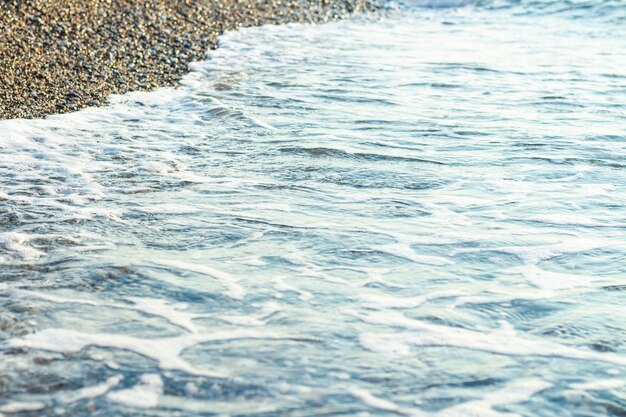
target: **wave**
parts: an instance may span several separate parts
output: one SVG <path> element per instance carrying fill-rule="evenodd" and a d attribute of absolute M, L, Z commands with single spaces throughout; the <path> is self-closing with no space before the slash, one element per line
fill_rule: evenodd
<path fill-rule="evenodd" d="M 564 15 L 575 19 L 594 18 L 606 18 L 617 22 L 626 20 L 626 3 L 620 0 L 510 0 L 482 0 L 477 3 L 480 7 L 488 9 L 513 9 L 516 14 L 541 15 Z"/>

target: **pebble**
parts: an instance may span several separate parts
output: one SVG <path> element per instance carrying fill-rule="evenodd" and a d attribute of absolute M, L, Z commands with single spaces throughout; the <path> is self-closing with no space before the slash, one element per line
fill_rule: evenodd
<path fill-rule="evenodd" d="M 291 22 L 313 23 L 327 21 L 329 16 L 338 19 L 354 12 L 377 11 L 379 0 L 275 0 L 268 2 L 255 0 L 26 0 L 1 0 L 0 5 L 0 27 L 4 37 L 0 51 L 0 119 L 17 118 L 36 118 L 51 114 L 72 111 L 85 107 L 105 104 L 109 93 L 121 94 L 133 89 L 149 90 L 157 87 L 175 85 L 188 70 L 188 63 L 202 59 L 207 49 L 217 47 L 217 37 L 226 30 L 265 23 L 280 24 Z"/>

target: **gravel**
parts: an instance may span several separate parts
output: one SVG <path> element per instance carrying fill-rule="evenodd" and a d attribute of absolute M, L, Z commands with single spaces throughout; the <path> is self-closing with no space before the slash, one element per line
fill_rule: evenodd
<path fill-rule="evenodd" d="M 342 18 L 351 13 L 377 10 L 375 0 L 88 0 L 1 0 L 0 5 L 0 119 L 17 118 L 36 118 L 51 114 L 74 111 L 84 107 L 105 104 L 109 94 L 175 85 L 188 70 L 188 62 L 202 59 L 206 51 L 217 47 L 217 37 L 225 31 L 240 27 L 291 22 L 325 22 Z"/>

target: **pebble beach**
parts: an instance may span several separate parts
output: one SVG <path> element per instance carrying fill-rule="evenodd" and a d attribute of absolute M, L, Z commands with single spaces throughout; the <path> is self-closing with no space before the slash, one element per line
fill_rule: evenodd
<path fill-rule="evenodd" d="M 0 50 L 0 119 L 25 118 L 36 118 L 51 114 L 71 112 L 85 107 L 103 105 L 110 94 L 146 90 L 175 85 L 188 70 L 189 62 L 201 60 L 206 51 L 217 47 L 217 37 L 225 31 L 242 27 L 293 22 L 323 22 L 339 19 L 353 12 L 375 10 L 375 5 L 369 0 L 241 0 L 237 1 L 223 0 L 64 0 L 52 2 L 43 0 L 11 0 L 0 3 L 0 36 L 3 40 Z"/>

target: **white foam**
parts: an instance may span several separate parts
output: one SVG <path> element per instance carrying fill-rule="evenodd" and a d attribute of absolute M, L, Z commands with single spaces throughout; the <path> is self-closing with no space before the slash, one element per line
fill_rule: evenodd
<path fill-rule="evenodd" d="M 581 275 L 564 273 L 544 270 L 534 265 L 527 265 L 508 269 L 506 272 L 515 273 L 521 273 L 530 283 L 539 288 L 549 290 L 559 290 L 580 287 L 588 287 L 593 285 L 597 282 L 603 279 L 599 277 Z"/>
<path fill-rule="evenodd" d="M 175 204 L 156 204 L 139 208 L 139 210 L 146 213 L 155 214 L 191 214 L 199 212 L 200 210 L 199 208 L 189 205 L 179 204 Z"/>
<path fill-rule="evenodd" d="M 126 299 L 133 304 L 103 301 L 72 297 L 65 297 L 53 294 L 36 292 L 28 290 L 0 288 L 0 292 L 6 292 L 15 297 L 23 297 L 38 298 L 42 300 L 59 304 L 77 304 L 106 307 L 118 309 L 135 310 L 151 315 L 160 317 L 173 324 L 191 332 L 197 332 L 197 328 L 193 323 L 193 319 L 205 317 L 207 315 L 186 312 L 187 305 L 183 304 L 172 303 L 166 300 L 144 297 L 130 297 Z"/>
<path fill-rule="evenodd" d="M 260 256 L 253 256 L 243 262 L 245 265 L 252 266 L 263 266 L 267 265 L 267 262 L 263 261 Z"/>
<path fill-rule="evenodd" d="M 358 297 L 370 307 L 381 309 L 389 308 L 404 309 L 415 308 L 429 301 L 441 298 L 452 297 L 460 294 L 454 291 L 442 291 L 414 297 L 398 297 L 385 294 L 363 294 Z"/>
<path fill-rule="evenodd" d="M 528 220 L 557 225 L 579 226 L 588 227 L 603 227 L 609 225 L 605 222 L 597 220 L 594 220 L 587 215 L 583 215 L 560 213 L 555 213 L 553 214 L 545 214 L 529 217 Z"/>
<path fill-rule="evenodd" d="M 152 408 L 158 406 L 159 396 L 163 394 L 163 382 L 160 376 L 156 374 L 145 374 L 140 377 L 140 382 L 131 388 L 112 392 L 107 395 L 108 399 L 114 402 L 120 403 L 130 407 L 147 408 Z"/>
<path fill-rule="evenodd" d="M 444 409 L 436 414 L 439 417 L 515 417 L 520 415 L 515 413 L 501 412 L 497 411 L 492 407 L 501 406 L 528 401 L 534 395 L 552 386 L 549 382 L 532 379 L 530 380 L 519 380 L 513 382 L 501 389 L 492 392 L 488 394 L 481 399 L 470 401 Z"/>
<path fill-rule="evenodd" d="M 231 324 L 247 326 L 261 326 L 265 324 L 265 322 L 256 317 L 240 315 L 218 315 L 217 318 Z"/>
<path fill-rule="evenodd" d="M 263 121 L 258 118 L 250 116 L 248 118 L 253 124 L 271 131 L 278 131 L 278 129 L 268 123 Z"/>
<path fill-rule="evenodd" d="M 445 417 L 519 417 L 518 414 L 497 411 L 493 408 L 528 401 L 536 394 L 551 387 L 550 383 L 536 379 L 523 379 L 514 381 L 499 389 L 489 392 L 481 398 L 461 403 L 444 409 L 434 413 L 427 413 L 410 407 L 401 407 L 394 403 L 372 395 L 369 391 L 357 388 L 350 389 L 350 393 L 367 405 L 373 408 L 412 417 L 424 417 L 428 416 Z"/>
<path fill-rule="evenodd" d="M 187 396 L 182 396 L 162 395 L 159 399 L 159 405 L 164 408 L 171 410 L 181 410 L 184 415 L 209 414 L 218 417 L 224 417 L 244 415 L 266 414 L 279 415 L 282 409 L 279 404 L 275 401 L 257 398 L 248 400 L 244 398 L 239 398 L 235 401 L 222 401 L 214 399 L 202 400 Z"/>
<path fill-rule="evenodd" d="M 595 380 L 583 383 L 575 383 L 570 385 L 571 388 L 579 390 L 590 391 L 595 391 L 610 390 L 620 388 L 626 385 L 626 381 L 622 379 L 602 379 L 598 380 Z"/>
<path fill-rule="evenodd" d="M 46 408 L 46 403 L 39 401 L 30 401 L 26 402 L 18 401 L 11 401 L 1 406 L 0 407 L 0 412 L 9 414 L 22 412 L 33 411 L 38 411 Z"/>
<path fill-rule="evenodd" d="M 25 347 L 65 353 L 78 352 L 88 346 L 97 346 L 131 351 L 156 361 L 162 369 L 174 369 L 193 374 L 220 378 L 226 376 L 227 372 L 223 370 L 213 370 L 192 365 L 180 357 L 182 351 L 195 345 L 211 341 L 220 341 L 240 339 L 283 339 L 288 337 L 282 334 L 269 331 L 260 332 L 251 329 L 217 330 L 209 334 L 192 333 L 175 337 L 148 339 L 124 335 L 101 333 L 92 334 L 66 329 L 47 329 L 19 338 L 10 339 L 3 344 L 7 347 Z"/>
<path fill-rule="evenodd" d="M 454 262 L 445 258 L 437 256 L 417 254 L 410 246 L 404 243 L 397 243 L 395 244 L 391 244 L 372 246 L 372 249 L 398 257 L 409 260 L 415 263 L 436 266 L 452 265 Z"/>
<path fill-rule="evenodd" d="M 373 408 L 386 411 L 398 411 L 398 406 L 392 402 L 383 399 L 375 396 L 368 391 L 364 389 L 354 387 L 349 390 L 350 393 L 357 398 L 367 405 Z"/>
<path fill-rule="evenodd" d="M 145 170 L 153 173 L 162 174 L 170 174 L 182 171 L 184 171 L 184 167 L 176 161 L 169 161 L 169 163 L 160 162 L 154 161 L 146 162 L 140 166 Z"/>
<path fill-rule="evenodd" d="M 512 253 L 520 257 L 528 265 L 536 265 L 540 262 L 559 255 L 579 253 L 607 247 L 611 247 L 622 242 L 608 238 L 595 238 L 591 236 L 581 236 L 577 234 L 570 235 L 560 235 L 557 241 L 546 244 L 539 244 L 523 246 L 505 246 L 488 248 L 457 250 L 456 253 L 471 252 L 477 252 L 485 250 L 498 250 Z M 528 233 L 524 228 L 519 233 Z M 547 240 L 544 232 L 542 240 Z"/>
<path fill-rule="evenodd" d="M 403 346 L 402 350 L 407 351 L 409 346 L 444 346 L 483 351 L 505 355 L 526 356 L 543 356 L 598 361 L 622 365 L 626 365 L 626 357 L 613 354 L 588 351 L 544 340 L 519 337 L 512 333 L 512 327 L 507 326 L 501 330 L 492 331 L 485 333 L 461 328 L 438 325 L 408 318 L 398 312 L 390 311 L 376 311 L 361 315 L 361 319 L 369 323 L 380 324 L 388 326 L 405 328 L 411 331 L 398 333 L 363 333 L 360 337 L 363 348 L 382 353 L 388 352 L 387 345 Z"/>
<path fill-rule="evenodd" d="M 549 299 L 553 298 L 557 295 L 554 291 L 550 290 L 518 291 L 511 289 L 501 289 L 502 293 L 490 292 L 489 295 L 471 295 L 458 297 L 453 303 L 452 307 L 462 306 L 468 304 L 505 303 L 518 300 L 524 300 L 529 301 Z M 560 298 L 558 302 L 572 302 L 571 300 Z"/>
<path fill-rule="evenodd" d="M 245 291 L 239 283 L 237 278 L 229 274 L 212 267 L 205 265 L 188 263 L 186 262 L 171 260 L 157 260 L 153 263 L 164 266 L 172 267 L 180 269 L 205 275 L 213 278 L 220 282 L 227 290 L 226 294 L 233 299 L 243 299 L 245 296 Z"/>
<path fill-rule="evenodd" d="M 314 296 L 308 291 L 302 290 L 286 283 L 283 277 L 277 277 L 273 280 L 275 280 L 274 288 L 279 291 L 284 292 L 293 292 L 298 294 L 298 298 L 302 301 L 309 302 Z"/>
<path fill-rule="evenodd" d="M 16 254 L 23 259 L 35 259 L 44 255 L 44 252 L 27 246 L 27 242 L 33 238 L 33 237 L 23 233 L 11 232 L 0 233 L 0 246 L 4 247 L 7 250 Z"/>
<path fill-rule="evenodd" d="M 135 304 L 131 307 L 148 314 L 158 316 L 164 318 L 171 323 L 194 333 L 198 331 L 196 326 L 194 325 L 193 320 L 197 318 L 205 317 L 206 315 L 190 313 L 182 310 L 186 309 L 188 305 L 182 304 L 174 304 L 162 299 L 132 297 L 127 299 Z"/>
<path fill-rule="evenodd" d="M 84 387 L 76 391 L 60 393 L 57 397 L 61 403 L 71 403 L 86 399 L 92 399 L 104 395 L 111 389 L 118 385 L 123 378 L 122 374 L 108 378 L 104 383 L 86 387 Z"/>

